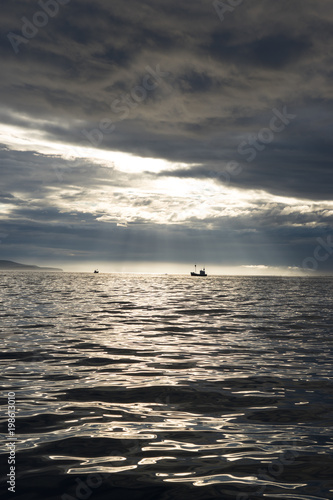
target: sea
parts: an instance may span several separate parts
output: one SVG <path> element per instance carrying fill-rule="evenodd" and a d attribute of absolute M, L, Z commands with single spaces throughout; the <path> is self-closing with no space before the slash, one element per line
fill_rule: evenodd
<path fill-rule="evenodd" d="M 266 277 L 161 275 L 24 272 L 2 272 L 0 276 L 1 324 L 1 498 L 20 500 L 231 500 L 273 499 L 290 500 L 333 499 L 333 303 L 333 277 Z"/>

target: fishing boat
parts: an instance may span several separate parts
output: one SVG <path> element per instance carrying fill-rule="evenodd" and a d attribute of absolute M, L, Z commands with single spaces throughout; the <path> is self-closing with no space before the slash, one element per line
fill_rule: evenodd
<path fill-rule="evenodd" d="M 93 271 L 95 272 L 93 273 L 99 273 L 99 270 L 97 269 Z"/>
<path fill-rule="evenodd" d="M 200 276 L 204 277 L 207 276 L 206 271 L 205 273 L 205 268 L 201 269 L 198 274 L 196 271 L 196 264 L 195 266 L 195 271 L 190 273 L 192 277 L 193 276 Z"/>

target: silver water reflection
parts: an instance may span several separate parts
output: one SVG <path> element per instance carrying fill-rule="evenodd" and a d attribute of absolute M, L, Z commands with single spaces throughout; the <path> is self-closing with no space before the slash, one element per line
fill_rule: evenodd
<path fill-rule="evenodd" d="M 1 366 L 3 390 L 15 390 L 19 402 L 17 451 L 22 452 L 27 464 L 21 475 L 29 476 L 36 467 L 28 466 L 41 455 L 51 470 L 62 470 L 67 477 L 96 472 L 110 474 L 121 487 L 130 484 L 177 485 L 206 488 L 214 485 L 216 497 L 262 498 L 268 495 L 273 498 L 333 498 L 333 485 L 329 481 L 333 474 L 332 447 L 332 300 L 333 280 L 328 278 L 210 277 L 202 279 L 180 276 L 149 276 L 88 274 L 2 273 L 1 280 L 2 361 Z"/>

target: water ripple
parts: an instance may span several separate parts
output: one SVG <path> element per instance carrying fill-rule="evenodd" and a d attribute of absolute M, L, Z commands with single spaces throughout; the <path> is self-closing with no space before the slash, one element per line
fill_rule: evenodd
<path fill-rule="evenodd" d="M 194 280 L 189 277 L 28 273 L 1 273 L 1 370 L 2 404 L 6 407 L 6 391 L 15 391 L 17 403 L 16 421 L 18 465 L 17 482 L 25 485 L 25 499 L 54 499 L 66 494 L 77 496 L 76 488 L 93 476 L 96 484 L 89 489 L 99 498 L 108 498 L 122 491 L 127 498 L 196 499 L 226 499 L 275 498 L 307 500 L 333 498 L 333 455 L 332 303 L 333 279 L 289 278 L 220 277 Z M 8 450 L 4 445 L 0 450 L 5 461 Z M 6 423 L 2 421 L 2 436 L 6 437 Z"/>

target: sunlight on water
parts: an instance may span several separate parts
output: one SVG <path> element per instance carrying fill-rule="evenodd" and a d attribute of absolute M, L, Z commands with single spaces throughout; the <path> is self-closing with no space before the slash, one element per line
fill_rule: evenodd
<path fill-rule="evenodd" d="M 63 494 L 74 495 L 78 477 L 83 481 L 91 473 L 101 478 L 94 494 L 98 498 L 106 498 L 118 488 L 131 491 L 134 498 L 145 498 L 145 488 L 156 488 L 156 498 L 238 498 L 274 498 L 297 499 L 332 498 L 332 420 L 333 416 L 332 355 L 332 302 L 333 280 L 328 278 L 210 277 L 201 280 L 180 276 L 150 276 L 26 273 L 1 273 L 2 391 L 15 391 L 17 402 L 17 424 L 18 482 L 25 483 L 20 498 L 46 500 L 51 486 L 60 499 Z M 2 452 L 6 459 L 7 448 L 3 445 Z"/>

